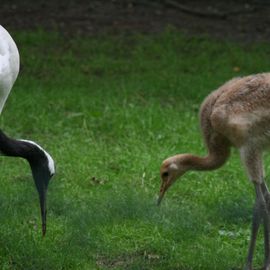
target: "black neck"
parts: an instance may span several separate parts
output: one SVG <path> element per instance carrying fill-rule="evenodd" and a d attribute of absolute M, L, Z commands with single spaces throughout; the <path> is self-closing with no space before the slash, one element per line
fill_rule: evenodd
<path fill-rule="evenodd" d="M 6 135 L 4 134 L 2 130 L 0 130 L 0 151 L 3 155 L 7 156 L 20 157 L 27 159 L 30 163 L 37 162 L 40 158 L 44 156 L 44 154 L 36 145 L 26 141 L 21 140 L 17 140 L 10 138 Z"/>

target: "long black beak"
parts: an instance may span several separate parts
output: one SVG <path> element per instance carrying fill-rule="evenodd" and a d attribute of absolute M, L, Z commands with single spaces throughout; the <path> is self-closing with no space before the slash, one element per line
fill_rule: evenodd
<path fill-rule="evenodd" d="M 46 216 L 47 212 L 46 205 L 46 199 L 47 187 L 46 189 L 44 188 L 40 193 L 39 191 L 40 208 L 41 212 L 42 224 L 42 236 L 44 237 L 46 233 Z"/>
<path fill-rule="evenodd" d="M 42 235 L 45 236 L 46 232 L 46 212 L 47 214 L 46 205 L 46 198 L 49 180 L 50 180 L 50 177 L 37 174 L 39 175 L 34 175 L 34 179 L 35 183 L 39 196 L 40 206 L 42 222 Z"/>

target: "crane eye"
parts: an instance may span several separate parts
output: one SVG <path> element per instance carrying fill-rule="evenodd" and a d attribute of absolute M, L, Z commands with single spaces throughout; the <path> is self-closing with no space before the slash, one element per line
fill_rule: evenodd
<path fill-rule="evenodd" d="M 169 176 L 169 173 L 167 172 L 163 172 L 162 174 L 162 178 L 165 178 Z"/>

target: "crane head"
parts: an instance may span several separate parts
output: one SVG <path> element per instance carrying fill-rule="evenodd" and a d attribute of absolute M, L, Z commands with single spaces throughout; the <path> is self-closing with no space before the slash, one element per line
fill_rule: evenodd
<path fill-rule="evenodd" d="M 178 155 L 171 157 L 163 161 L 160 170 L 161 184 L 159 196 L 157 203 L 158 205 L 160 204 L 165 193 L 172 184 L 188 170 L 188 167 L 184 164 L 185 156 L 183 155 Z"/>
<path fill-rule="evenodd" d="M 31 147 L 29 151 L 32 154 L 27 157 L 29 162 L 32 172 L 33 177 L 39 196 L 40 205 L 42 221 L 42 233 L 44 237 L 46 233 L 46 196 L 49 183 L 50 180 L 55 173 L 55 166 L 54 161 L 50 155 L 50 154 L 45 151 L 41 146 L 32 141 L 25 140 L 21 140 L 27 145 Z"/>
<path fill-rule="evenodd" d="M 29 162 L 36 187 L 37 191 L 38 191 L 40 204 L 42 221 L 42 232 L 44 237 L 46 230 L 46 195 L 50 179 L 51 179 L 55 172 L 55 168 L 54 161 L 50 155 L 41 146 L 36 143 L 32 141 L 20 139 L 21 140 L 17 140 L 10 138 L 4 134 L 0 128 L 0 153 L 6 156 L 21 157 L 25 159 Z"/>
<path fill-rule="evenodd" d="M 34 180 L 39 196 L 41 214 L 42 222 L 42 235 L 45 236 L 46 232 L 46 216 L 47 212 L 46 207 L 46 196 L 48 188 L 48 185 L 50 180 L 54 174 L 54 173 L 49 170 L 45 160 L 44 164 L 43 162 L 34 167 L 32 165 L 32 172 Z"/>

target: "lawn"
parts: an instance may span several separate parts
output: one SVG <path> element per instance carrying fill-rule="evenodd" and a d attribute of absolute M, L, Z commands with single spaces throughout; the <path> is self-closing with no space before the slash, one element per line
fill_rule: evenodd
<path fill-rule="evenodd" d="M 261 72 L 269 70 L 270 47 L 266 44 L 246 45 L 217 41 L 204 37 L 187 37 L 172 29 L 168 29 L 165 33 L 148 36 L 140 35 L 81 37 L 63 37 L 59 34 L 40 31 L 12 33 L 21 53 L 21 71 L 1 116 L 1 127 L 10 137 L 30 139 L 40 143 L 55 159 L 57 172 L 49 187 L 48 198 L 47 235 L 42 239 L 38 199 L 28 165 L 23 159 L 1 157 L 0 203 L 0 269 L 26 269 L 40 270 L 78 269 L 179 270 L 240 270 L 245 260 L 250 232 L 250 225 L 254 192 L 242 169 L 237 151 L 233 151 L 229 162 L 222 168 L 213 172 L 190 172 L 175 184 L 166 195 L 161 206 L 155 206 L 160 183 L 159 167 L 163 159 L 176 153 L 189 152 L 205 155 L 205 150 L 201 139 L 197 116 L 200 104 L 207 94 L 232 77 Z M 262 240 L 260 235 L 254 265 L 261 265 L 263 257 Z M 266 156 L 266 171 L 269 175 L 270 159 Z"/>

